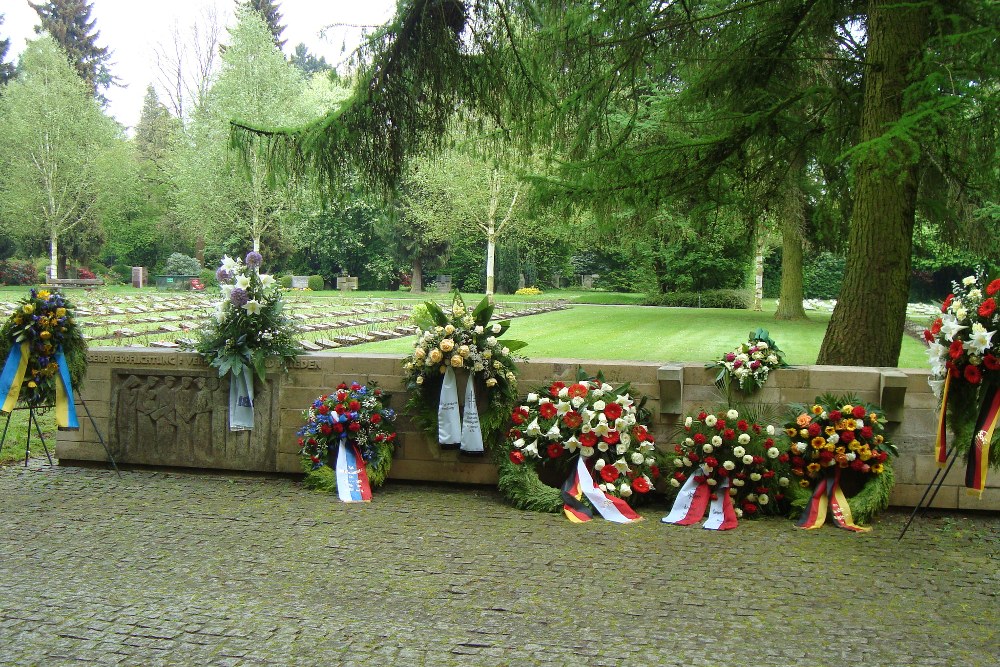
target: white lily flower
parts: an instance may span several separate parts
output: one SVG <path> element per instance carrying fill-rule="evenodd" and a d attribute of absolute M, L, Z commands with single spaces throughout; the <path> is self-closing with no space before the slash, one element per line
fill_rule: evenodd
<path fill-rule="evenodd" d="M 268 289 L 277 282 L 271 274 L 261 274 L 260 277 L 262 286 L 264 289 Z"/>
<path fill-rule="evenodd" d="M 261 304 L 255 299 L 251 299 L 245 304 L 241 307 L 249 313 L 247 314 L 253 315 L 261 313 Z"/>
<path fill-rule="evenodd" d="M 564 442 L 564 447 L 571 453 L 575 453 L 580 446 L 580 442 L 574 435 Z"/>
<path fill-rule="evenodd" d="M 250 280 L 247 276 L 242 275 L 237 277 L 234 286 L 245 290 L 249 288 Z"/>
<path fill-rule="evenodd" d="M 538 451 L 538 442 L 539 441 L 535 440 L 523 449 L 524 453 L 528 453 L 534 456 L 539 456 Z"/>
<path fill-rule="evenodd" d="M 526 443 L 525 442 L 523 438 L 517 438 L 513 443 L 514 446 L 518 449 L 520 449 L 524 447 Z"/>
<path fill-rule="evenodd" d="M 611 429 L 609 427 L 606 421 L 599 421 L 597 425 L 593 429 L 594 433 L 601 437 L 607 436 Z"/>
<path fill-rule="evenodd" d="M 537 393 L 528 393 L 526 400 L 529 403 L 535 403 L 539 401 L 539 397 Z"/>
<path fill-rule="evenodd" d="M 608 443 L 602 440 L 603 441 L 598 442 L 597 447 L 598 450 L 603 453 L 608 451 L 610 447 Z"/>
<path fill-rule="evenodd" d="M 559 440 L 562 438 L 562 434 L 557 424 L 553 424 L 550 428 L 545 434 L 545 438 L 546 437 L 551 440 Z"/>
<path fill-rule="evenodd" d="M 992 339 L 996 331 L 987 331 L 983 325 L 978 322 L 972 326 L 971 337 L 969 341 L 965 343 L 965 348 L 978 355 L 982 355 L 990 348 Z"/>
<path fill-rule="evenodd" d="M 623 458 L 619 458 L 614 464 L 615 468 L 619 470 L 619 472 L 623 474 L 627 473 L 630 469 L 629 465 Z"/>
<path fill-rule="evenodd" d="M 958 324 L 958 320 L 954 316 L 946 315 L 942 319 L 942 323 L 941 330 L 945 337 L 949 342 L 953 342 L 954 336 L 964 329 L 968 328 L 967 326 Z"/>
<path fill-rule="evenodd" d="M 685 419 L 684 425 L 686 428 L 690 428 L 692 424 L 693 420 L 693 418 L 689 416 Z"/>
<path fill-rule="evenodd" d="M 221 267 L 228 272 L 231 272 L 238 267 L 238 262 L 232 258 L 231 259 L 228 255 L 224 255 L 221 262 Z"/>
<path fill-rule="evenodd" d="M 540 435 L 541 433 L 540 427 L 538 423 L 538 419 L 537 417 L 526 427 L 525 432 L 527 435 L 534 436 Z"/>
<path fill-rule="evenodd" d="M 586 459 L 594 455 L 595 451 L 593 447 L 585 446 L 581 446 L 580 451 L 580 456 Z"/>

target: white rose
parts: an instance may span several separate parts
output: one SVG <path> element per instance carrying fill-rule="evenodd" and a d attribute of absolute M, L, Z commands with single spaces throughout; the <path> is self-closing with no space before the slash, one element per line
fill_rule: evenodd
<path fill-rule="evenodd" d="M 606 465 L 606 461 L 602 459 L 598 459 L 595 463 L 593 468 L 597 471 L 598 471 L 602 470 L 605 466 Z"/>
<path fill-rule="evenodd" d="M 767 454 L 769 458 L 773 459 L 777 459 L 780 455 L 779 451 L 776 447 L 772 447 L 767 450 Z"/>
<path fill-rule="evenodd" d="M 731 483 L 735 486 L 740 487 L 744 486 L 745 482 L 743 480 L 739 479 L 733 479 Z"/>
<path fill-rule="evenodd" d="M 736 446 L 733 450 L 733 455 L 738 458 L 743 456 L 746 452 L 744 448 L 740 446 Z"/>
<path fill-rule="evenodd" d="M 787 487 L 789 483 L 789 479 L 786 477 L 780 477 L 778 481 L 779 486 L 783 487 Z"/>
<path fill-rule="evenodd" d="M 679 458 L 675 458 L 673 464 L 674 462 L 675 467 L 680 467 L 684 465 L 682 460 Z"/>
<path fill-rule="evenodd" d="M 500 324 L 495 324 L 491 327 L 491 331 L 495 334 L 499 334 L 501 332 L 502 328 Z"/>
<path fill-rule="evenodd" d="M 686 467 L 690 467 L 692 464 L 691 460 L 687 457 L 685 456 L 682 460 L 683 465 Z"/>
<path fill-rule="evenodd" d="M 600 387 L 601 390 L 605 392 L 609 392 L 613 390 L 613 388 L 610 384 L 606 383 L 602 383 Z"/>
<path fill-rule="evenodd" d="M 800 443 L 795 443 L 795 448 L 798 454 L 799 453 L 803 453 L 805 452 L 807 447 L 805 443 L 804 443 L 798 442 Z"/>
<path fill-rule="evenodd" d="M 491 336 L 486 339 L 486 343 L 488 347 L 493 347 L 497 345 L 497 340 L 495 337 Z"/>
<path fill-rule="evenodd" d="M 631 445 L 631 436 L 626 432 L 620 432 L 620 439 L 621 443 L 627 447 Z"/>
<path fill-rule="evenodd" d="M 694 443 L 693 439 L 689 438 L 684 439 L 684 444 L 689 447 L 693 445 Z"/>
<path fill-rule="evenodd" d="M 526 399 L 528 403 L 535 403 L 539 401 L 539 397 L 538 394 L 534 393 L 529 393 Z"/>
<path fill-rule="evenodd" d="M 964 280 L 962 281 L 964 286 L 969 286 L 975 284 L 976 280 L 976 276 L 968 276 L 962 279 Z"/>
<path fill-rule="evenodd" d="M 603 492 L 607 492 L 608 490 L 606 483 L 602 483 L 598 485 L 598 489 Z"/>
<path fill-rule="evenodd" d="M 730 487 L 728 490 L 730 496 L 736 496 L 738 492 L 739 491 L 735 488 Z"/>
<path fill-rule="evenodd" d="M 707 479 L 707 484 L 710 486 L 715 486 L 717 483 L 718 482 L 714 479 L 711 478 Z"/>
<path fill-rule="evenodd" d="M 753 473 L 750 475 L 750 479 L 755 482 L 760 481 L 761 477 L 762 476 L 758 473 Z"/>
<path fill-rule="evenodd" d="M 757 495 L 753 493 L 751 493 L 746 496 L 747 501 L 752 502 L 756 502 L 757 500 Z"/>
<path fill-rule="evenodd" d="M 725 460 L 722 465 L 728 471 L 732 471 L 735 467 L 735 466 L 734 462 L 730 460 Z"/>
<path fill-rule="evenodd" d="M 716 435 L 712 437 L 711 442 L 714 446 L 721 446 L 722 444 L 722 440 L 721 436 Z"/>
<path fill-rule="evenodd" d="M 764 505 L 768 504 L 769 500 L 770 500 L 768 495 L 766 494 L 760 494 L 758 497 L 758 502 L 760 505 Z"/>
<path fill-rule="evenodd" d="M 715 450 L 712 444 L 707 443 L 703 445 L 703 452 L 707 454 L 711 453 Z"/>
<path fill-rule="evenodd" d="M 637 465 L 641 465 L 644 463 L 645 459 L 644 455 L 640 452 L 634 452 L 631 456 L 631 460 L 633 464 Z"/>
<path fill-rule="evenodd" d="M 669 481 L 671 485 L 672 486 L 676 488 L 680 486 L 680 482 L 675 478 L 671 477 Z"/>
<path fill-rule="evenodd" d="M 581 446 L 580 451 L 581 455 L 585 458 L 589 458 L 593 455 L 595 451 L 593 447 L 585 446 Z"/>
<path fill-rule="evenodd" d="M 652 466 L 654 463 L 654 459 L 651 457 L 646 457 L 645 462 L 646 466 Z"/>
<path fill-rule="evenodd" d="M 690 428 L 692 424 L 693 420 L 692 417 L 688 416 L 685 420 L 684 425 L 685 427 Z"/>
<path fill-rule="evenodd" d="M 738 419 L 739 415 L 738 411 L 734 409 L 730 409 L 727 413 L 727 419 L 734 420 Z"/>
<path fill-rule="evenodd" d="M 707 415 L 704 421 L 705 425 L 709 427 L 714 427 L 717 422 L 717 417 L 714 415 Z"/>
<path fill-rule="evenodd" d="M 766 428 L 766 433 L 771 436 L 773 436 L 775 432 L 775 429 L 773 425 L 768 425 Z"/>
<path fill-rule="evenodd" d="M 738 441 L 740 444 L 745 445 L 749 443 L 751 438 L 749 434 L 745 433 L 741 433 L 738 437 Z"/>
<path fill-rule="evenodd" d="M 628 446 L 624 444 L 619 442 L 616 446 L 616 453 L 621 456 L 628 452 Z"/>
<path fill-rule="evenodd" d="M 585 403 L 585 399 L 582 397 L 577 396 L 577 397 L 572 398 L 570 402 L 571 402 L 574 408 L 579 408 Z"/>
<path fill-rule="evenodd" d="M 603 441 L 602 441 L 597 444 L 597 449 L 602 452 L 607 452 L 609 448 L 609 444 Z"/>
<path fill-rule="evenodd" d="M 742 509 L 738 508 L 734 508 L 735 516 L 736 514 L 737 518 L 742 518 L 743 514 L 743 513 Z"/>
<path fill-rule="evenodd" d="M 484 333 L 484 330 L 482 326 L 478 325 L 474 328 L 474 333 L 478 335 Z"/>
<path fill-rule="evenodd" d="M 846 457 L 847 461 L 852 462 L 856 460 L 857 456 L 855 452 L 847 452 Z"/>
<path fill-rule="evenodd" d="M 593 407 L 595 411 L 600 412 L 604 410 L 606 406 L 606 404 L 603 400 L 599 400 L 594 403 Z"/>
<path fill-rule="evenodd" d="M 835 433 L 834 434 L 830 436 L 827 438 L 827 442 L 831 444 L 836 444 L 839 442 L 840 438 L 839 434 Z M 803 445 L 803 450 L 804 452 L 804 443 L 799 443 Z"/>
<path fill-rule="evenodd" d="M 569 396 L 569 392 L 567 387 L 564 387 L 559 390 L 558 395 L 559 398 L 568 398 Z"/>
<path fill-rule="evenodd" d="M 753 456 L 748 454 L 744 456 L 743 457 L 743 463 L 748 465 L 753 463 Z"/>
<path fill-rule="evenodd" d="M 513 444 L 516 448 L 520 449 L 524 447 L 525 443 L 525 442 L 523 438 L 519 438 L 513 442 Z"/>
<path fill-rule="evenodd" d="M 623 482 L 619 488 L 619 492 L 622 497 L 628 497 L 632 495 L 632 490 L 630 486 L 627 482 Z"/>

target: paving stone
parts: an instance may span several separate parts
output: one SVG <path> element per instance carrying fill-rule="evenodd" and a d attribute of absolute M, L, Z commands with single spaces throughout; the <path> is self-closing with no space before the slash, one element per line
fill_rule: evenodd
<path fill-rule="evenodd" d="M 916 521 L 903 541 L 896 539 L 908 514 L 885 512 L 870 534 L 858 535 L 828 527 L 806 533 L 781 518 L 744 523 L 726 534 L 659 523 L 668 508 L 654 504 L 640 510 L 647 520 L 625 527 L 598 520 L 581 527 L 561 517 L 514 510 L 491 488 L 389 483 L 366 505 L 344 505 L 331 496 L 307 491 L 296 479 L 152 470 L 113 472 L 98 468 L 39 467 L 0 467 L 0 498 L 4 499 L 4 527 L 0 539 L 0 664 L 247 665 L 713 665 L 995 665 L 1000 645 L 988 620 L 996 617 L 1000 523 L 995 515 L 934 514 Z"/>

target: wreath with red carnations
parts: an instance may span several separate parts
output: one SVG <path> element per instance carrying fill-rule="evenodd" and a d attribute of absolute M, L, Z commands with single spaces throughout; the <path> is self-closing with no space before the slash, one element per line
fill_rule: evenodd
<path fill-rule="evenodd" d="M 564 493 L 541 478 L 562 482 L 582 457 L 598 489 L 633 506 L 649 495 L 659 475 L 654 440 L 649 428 L 651 414 L 645 407 L 646 398 L 631 395 L 629 383 L 614 388 L 599 375 L 589 380 L 585 375 L 575 383 L 554 382 L 531 393 L 513 409 L 507 442 L 508 456 L 499 462 L 499 489 L 518 508 L 544 512 L 557 512 L 564 508 Z"/>

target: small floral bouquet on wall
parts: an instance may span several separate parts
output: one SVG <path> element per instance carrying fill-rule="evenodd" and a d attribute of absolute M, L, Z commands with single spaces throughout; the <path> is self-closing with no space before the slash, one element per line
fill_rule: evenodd
<path fill-rule="evenodd" d="M 508 458 L 500 463 L 500 489 L 517 507 L 554 512 L 561 508 L 572 522 L 590 521 L 595 510 L 607 520 L 624 523 L 640 519 L 631 506 L 651 490 L 659 474 L 654 458 L 655 444 L 648 427 L 650 414 L 644 407 L 645 398 L 630 395 L 629 384 L 614 387 L 599 377 L 568 384 L 558 381 L 545 388 L 528 394 L 527 399 L 512 411 L 508 443 Z M 538 467 L 545 464 L 569 474 L 560 491 L 539 481 Z"/>
<path fill-rule="evenodd" d="M 735 350 L 728 352 L 718 361 L 707 367 L 720 369 L 715 381 L 718 386 L 726 388 L 735 385 L 745 393 L 752 393 L 761 388 L 772 370 L 787 367 L 784 358 L 784 353 L 770 337 L 767 329 L 760 328 L 750 333 L 748 341 L 738 346 Z"/>
<path fill-rule="evenodd" d="M 45 408 L 55 405 L 57 426 L 61 429 L 78 429 L 73 392 L 86 374 L 86 343 L 72 313 L 72 306 L 60 293 L 32 289 L 27 297 L 23 298 L 0 329 L 0 357 L 6 359 L 0 378 L 0 412 L 8 413 L 19 404 L 33 408 Z"/>
<path fill-rule="evenodd" d="M 710 515 L 703 525 L 706 529 L 725 530 L 737 527 L 739 518 L 752 518 L 767 513 L 777 513 L 785 503 L 784 491 L 789 485 L 789 478 L 777 474 L 773 467 L 780 455 L 773 438 L 775 431 L 772 425 L 763 426 L 742 416 L 735 408 L 716 413 L 700 412 L 695 416 L 686 416 L 684 424 L 683 441 L 674 446 L 674 472 L 668 483 L 679 490 L 672 509 L 662 522 L 680 525 L 690 525 L 701 521 L 707 509 Z"/>
<path fill-rule="evenodd" d="M 1000 317 L 997 301 L 1000 297 L 1000 278 L 989 282 L 981 271 L 953 285 L 953 291 L 941 306 L 942 314 L 923 335 L 927 342 L 932 374 L 929 381 L 941 403 L 935 453 L 938 464 L 943 467 L 948 459 L 947 432 L 949 424 L 954 432 L 953 446 L 956 453 L 964 453 L 967 459 L 966 485 L 972 493 L 981 494 L 985 486 L 988 467 L 1000 467 L 1000 446 L 992 446 L 999 435 L 997 426 L 1000 421 L 1000 339 L 996 338 Z"/>
<path fill-rule="evenodd" d="M 393 425 L 397 414 L 388 406 L 388 397 L 375 383 L 361 384 L 354 382 L 349 385 L 341 383 L 331 394 L 319 396 L 303 414 L 305 425 L 297 432 L 300 453 L 306 474 L 305 483 L 307 487 L 330 492 L 336 491 L 343 502 L 362 502 L 371 500 L 371 489 L 382 485 L 388 474 L 397 437 Z"/>
<path fill-rule="evenodd" d="M 415 419 L 428 433 L 435 434 L 442 449 L 462 449 L 465 453 L 483 453 L 485 444 L 502 430 L 517 399 L 515 352 L 526 345 L 520 341 L 498 339 L 509 329 L 510 321 L 490 322 L 495 308 L 485 297 L 475 309 L 470 311 L 456 290 L 448 313 L 432 301 L 423 305 L 432 324 L 419 334 L 412 353 L 403 363 L 410 397 L 407 407 L 413 412 Z M 457 372 L 467 377 L 464 401 L 464 411 L 460 409 Z M 485 398 L 484 406 L 480 414 L 477 404 L 477 396 Z"/>
<path fill-rule="evenodd" d="M 789 405 L 792 418 L 785 426 L 788 448 L 779 459 L 788 465 L 793 479 L 797 481 L 790 489 L 793 508 L 803 507 L 798 526 L 809 530 L 823 526 L 828 509 L 838 527 L 857 532 L 870 529 L 856 525 L 854 521 L 867 522 L 876 514 L 887 507 L 894 480 L 890 457 L 898 455 L 896 448 L 883 437 L 885 417 L 878 407 L 861 402 L 855 397 L 836 397 L 828 396 L 818 397 L 813 405 Z M 849 500 L 846 493 L 857 492 Z"/>
<path fill-rule="evenodd" d="M 218 368 L 219 376 L 230 375 L 230 429 L 235 430 L 253 429 L 253 377 L 255 373 L 263 382 L 268 358 L 279 358 L 284 368 L 301 353 L 293 323 L 285 316 L 280 286 L 273 276 L 259 273 L 263 257 L 259 252 L 252 251 L 247 254 L 245 262 L 225 256 L 216 274 L 221 286 L 222 299 L 216 304 L 214 317 L 198 334 L 198 338 L 192 347 L 212 366 Z"/>

